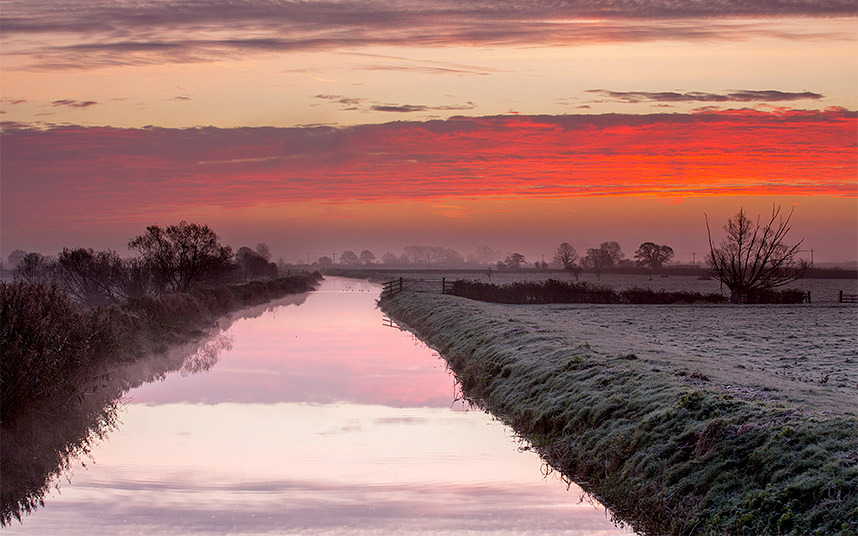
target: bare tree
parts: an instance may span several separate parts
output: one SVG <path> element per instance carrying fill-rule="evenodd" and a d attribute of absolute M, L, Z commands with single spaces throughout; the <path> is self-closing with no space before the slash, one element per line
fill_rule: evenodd
<path fill-rule="evenodd" d="M 674 252 L 671 247 L 664 245 L 659 245 L 652 242 L 643 242 L 635 253 L 635 258 L 639 266 L 645 266 L 650 268 L 650 279 L 652 279 L 652 273 L 659 270 L 667 263 L 674 257 Z"/>
<path fill-rule="evenodd" d="M 746 215 L 743 209 L 729 219 L 723 228 L 726 233 L 718 248 L 714 246 L 707 216 L 705 216 L 710 249 L 707 259 L 711 274 L 731 291 L 731 303 L 739 303 L 744 295 L 753 291 L 764 291 L 785 285 L 803 277 L 809 272 L 810 264 L 797 257 L 802 240 L 793 246 L 784 245 L 784 240 L 791 228 L 789 224 L 793 210 L 784 219 L 781 215 L 781 208 L 773 206 L 770 220 L 764 224 L 758 216 L 756 223 L 752 222 Z"/>
<path fill-rule="evenodd" d="M 374 253 L 369 250 L 365 249 L 360 254 L 359 259 L 361 263 L 365 265 L 370 265 L 375 263 L 376 257 Z"/>
<path fill-rule="evenodd" d="M 53 265 L 51 271 L 54 281 L 76 301 L 86 306 L 91 306 L 109 303 L 118 303 L 124 299 L 123 287 L 124 271 L 123 262 L 115 251 L 96 251 L 92 249 L 78 248 L 74 249 L 64 248 Z"/>
<path fill-rule="evenodd" d="M 358 257 L 354 252 L 355 251 L 347 250 L 340 254 L 340 265 L 352 266 L 357 265 L 361 262 Z"/>
<path fill-rule="evenodd" d="M 574 266 L 579 257 L 575 248 L 571 244 L 564 242 L 558 246 L 558 247 L 553 258 L 554 262 L 561 264 L 564 269 L 569 270 Z"/>
<path fill-rule="evenodd" d="M 47 282 L 51 280 L 50 268 L 53 262 L 46 257 L 36 252 L 32 252 L 26 254 L 18 263 L 13 271 L 13 278 L 17 280 L 22 280 L 30 283 Z"/>
<path fill-rule="evenodd" d="M 622 253 L 620 244 L 615 241 L 608 241 L 600 244 L 600 248 L 589 248 L 586 255 L 582 260 L 582 264 L 593 271 L 599 279 L 604 270 L 614 268 L 624 259 L 624 254 Z"/>
<path fill-rule="evenodd" d="M 220 244 L 218 235 L 206 225 L 193 224 L 183 221 L 176 225 L 169 226 L 164 229 L 156 225 L 148 227 L 146 232 L 128 242 L 129 249 L 138 251 L 144 261 L 150 268 L 160 286 L 175 292 L 186 292 L 198 284 L 216 281 L 223 278 L 233 269 L 231 248 Z"/>
<path fill-rule="evenodd" d="M 502 257 L 502 253 L 484 245 L 479 247 L 467 256 L 467 262 L 473 264 L 488 264 L 490 265 Z"/>
<path fill-rule="evenodd" d="M 256 253 L 267 261 L 271 261 L 271 256 L 270 249 L 266 243 L 258 243 L 256 247 Z"/>
<path fill-rule="evenodd" d="M 509 269 L 519 269 L 522 264 L 526 264 L 525 255 L 515 252 L 506 257 L 502 264 L 505 267 Z"/>
<path fill-rule="evenodd" d="M 21 261 L 27 255 L 26 251 L 19 249 L 15 249 L 7 256 L 8 266 L 9 269 L 14 269 Z"/>
<path fill-rule="evenodd" d="M 259 243 L 255 251 L 245 246 L 238 249 L 235 255 L 235 259 L 239 270 L 239 276 L 244 280 L 267 279 L 275 279 L 278 275 L 277 265 L 268 261 L 270 257 L 270 253 L 264 243 Z M 260 248 L 260 246 L 265 246 L 265 248 Z"/>

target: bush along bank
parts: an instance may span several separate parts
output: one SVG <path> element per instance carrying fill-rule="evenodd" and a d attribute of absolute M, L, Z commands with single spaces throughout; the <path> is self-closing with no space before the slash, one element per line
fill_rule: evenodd
<path fill-rule="evenodd" d="M 267 281 L 257 281 L 240 285 L 198 289 L 191 292 L 130 299 L 123 304 L 85 308 L 76 305 L 56 286 L 28 282 L 0 283 L 0 345 L 2 352 L 0 371 L 0 422 L 6 424 L 38 399 L 63 397 L 72 403 L 76 396 L 76 386 L 81 384 L 81 377 L 113 363 L 128 363 L 148 353 L 165 351 L 170 345 L 187 342 L 200 337 L 224 314 L 291 294 L 312 291 L 322 276 L 315 272 Z"/>
<path fill-rule="evenodd" d="M 618 292 L 611 287 L 581 283 L 574 283 L 550 279 L 542 282 L 524 281 L 501 285 L 463 280 L 454 281 L 447 290 L 449 294 L 487 302 L 513 304 L 584 303 L 609 304 L 621 303 L 638 304 L 709 304 L 728 303 L 729 299 L 717 293 L 705 294 L 687 291 L 670 292 L 637 287 Z M 746 303 L 803 303 L 806 293 L 802 291 L 789 289 L 781 291 L 772 290 L 749 293 L 746 297 Z"/>
<path fill-rule="evenodd" d="M 600 355 L 584 344 L 572 348 L 565 340 L 510 319 L 493 317 L 482 304 L 444 295 L 402 293 L 380 301 L 381 308 L 396 321 L 406 325 L 443 355 L 462 384 L 465 395 L 507 423 L 533 446 L 546 461 L 609 507 L 617 518 L 648 534 L 789 535 L 858 533 L 858 418 L 846 415 L 815 415 L 761 401 L 745 401 L 655 370 L 632 355 Z"/>

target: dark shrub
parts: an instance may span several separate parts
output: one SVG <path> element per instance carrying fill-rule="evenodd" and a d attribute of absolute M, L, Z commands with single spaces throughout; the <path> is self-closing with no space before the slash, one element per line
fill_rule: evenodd
<path fill-rule="evenodd" d="M 0 400 L 4 418 L 11 416 L 28 400 L 47 395 L 59 385 L 63 384 L 72 372 L 88 364 L 90 359 L 89 344 L 90 338 L 83 327 L 85 323 L 80 313 L 67 295 L 54 285 L 48 286 L 42 283 L 0 283 L 0 345 L 2 349 L 2 366 L 0 370 Z"/>

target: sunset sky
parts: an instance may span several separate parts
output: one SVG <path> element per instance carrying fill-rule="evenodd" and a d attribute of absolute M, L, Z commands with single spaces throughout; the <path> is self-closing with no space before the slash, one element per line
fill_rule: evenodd
<path fill-rule="evenodd" d="M 708 248 L 704 212 L 717 228 L 742 206 L 753 215 L 770 213 L 773 204 L 794 209 L 792 237 L 814 251 L 815 261 L 846 262 L 858 258 L 858 11 L 855 0 L 668 1 L 358 0 L 331 1 L 229 0 L 4 0 L 0 1 L 2 237 L 0 255 L 16 249 L 54 254 L 64 246 L 111 248 L 127 255 L 126 242 L 152 224 L 168 225 L 183 220 L 210 224 L 232 247 L 267 242 L 275 256 L 290 262 L 350 250 L 399 253 L 404 245 L 446 245 L 466 254 L 481 245 L 524 253 L 529 261 L 550 256 L 561 241 L 571 242 L 581 253 L 605 240 L 618 240 L 629 258 L 643 240 L 672 245 L 681 263 Z"/>

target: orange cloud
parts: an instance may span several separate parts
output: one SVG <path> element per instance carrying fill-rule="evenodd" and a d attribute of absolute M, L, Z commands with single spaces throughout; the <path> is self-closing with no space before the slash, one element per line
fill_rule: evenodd
<path fill-rule="evenodd" d="M 2 135 L 3 225 L 41 217 L 67 219 L 100 217 L 104 219 L 195 206 L 238 208 L 262 204 L 307 201 L 337 202 L 426 200 L 439 198 L 628 196 L 797 195 L 855 196 L 858 167 L 855 132 L 858 128 L 857 113 L 838 109 L 821 111 L 779 110 L 772 112 L 740 110 L 687 114 L 455 117 L 444 121 L 404 122 L 349 127 L 140 129 L 61 127 L 49 129 L 9 128 Z"/>

